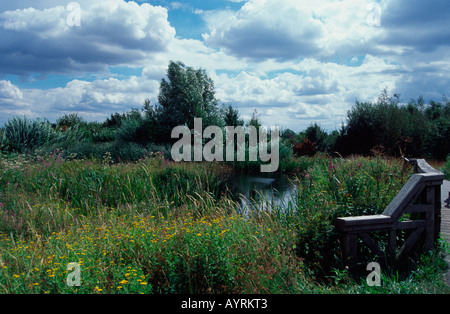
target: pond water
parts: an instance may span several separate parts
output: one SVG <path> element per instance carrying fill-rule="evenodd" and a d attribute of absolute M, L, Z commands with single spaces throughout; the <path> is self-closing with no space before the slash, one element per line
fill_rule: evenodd
<path fill-rule="evenodd" d="M 287 206 L 288 202 L 292 196 L 294 196 L 297 190 L 297 184 L 295 184 L 295 178 L 284 175 L 274 175 L 269 177 L 245 174 L 241 174 L 233 178 L 233 179 L 230 185 L 230 190 L 237 199 L 241 208 L 241 214 L 256 211 L 265 211 L 270 210 L 274 206 Z"/>

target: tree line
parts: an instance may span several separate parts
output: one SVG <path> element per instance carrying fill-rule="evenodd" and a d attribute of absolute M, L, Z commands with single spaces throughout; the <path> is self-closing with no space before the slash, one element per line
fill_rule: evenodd
<path fill-rule="evenodd" d="M 180 62 L 171 61 L 168 66 L 166 77 L 161 79 L 158 103 L 152 104 L 148 99 L 144 101 L 143 107 L 120 113 L 112 113 L 104 122 L 88 122 L 76 114 L 65 114 L 53 123 L 46 120 L 32 120 L 17 117 L 8 120 L 0 130 L 0 149 L 4 152 L 26 153 L 39 149 L 47 151 L 62 150 L 67 154 L 82 157 L 101 157 L 108 151 L 115 159 L 136 160 L 149 153 L 158 151 L 170 158 L 170 147 L 176 139 L 171 139 L 171 132 L 176 126 L 185 125 L 193 129 L 194 118 L 202 118 L 204 128 L 211 126 L 254 126 L 258 128 L 262 124 L 255 110 L 249 122 L 242 119 L 238 110 L 230 104 L 221 103 L 215 96 L 214 83 L 205 70 L 192 68 Z M 345 156 L 354 154 L 369 155 L 380 152 L 390 156 L 402 156 L 439 159 L 444 160 L 450 153 L 450 102 L 445 98 L 440 102 L 430 101 L 427 105 L 422 97 L 411 101 L 406 105 L 401 103 L 399 94 L 392 95 L 385 89 L 375 103 L 357 101 L 348 112 L 346 119 L 339 130 L 328 132 L 315 122 L 303 131 L 297 133 L 289 129 L 281 129 L 280 158 L 288 159 L 295 155 L 313 155 L 317 152 Z"/>
<path fill-rule="evenodd" d="M 362 155 L 367 156 L 380 153 L 389 156 L 399 157 L 403 156 L 413 158 L 426 158 L 444 160 L 450 153 L 450 102 L 446 97 L 440 102 L 431 100 L 427 105 L 421 95 L 417 100 L 413 99 L 406 104 L 400 103 L 400 95 L 396 94 L 390 95 L 388 90 L 384 89 L 378 98 L 377 102 L 364 102 L 356 101 L 347 114 L 346 120 L 340 130 L 335 130 L 329 133 L 316 123 L 311 124 L 306 130 L 297 134 L 289 129 L 285 131 L 285 137 L 289 138 L 292 144 L 303 149 L 303 154 L 312 154 L 317 151 L 326 152 L 330 154 L 339 154 L 343 156 L 354 155 Z"/>

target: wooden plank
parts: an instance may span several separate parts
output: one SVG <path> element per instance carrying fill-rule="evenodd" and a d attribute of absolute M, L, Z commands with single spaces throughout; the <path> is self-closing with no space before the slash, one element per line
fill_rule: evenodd
<path fill-rule="evenodd" d="M 441 208 L 442 207 L 441 200 L 441 185 L 437 186 L 435 186 L 435 197 L 434 195 L 435 203 L 435 212 L 434 217 L 435 221 L 434 228 L 434 241 L 438 240 L 440 235 L 441 229 L 441 221 L 442 217 Z"/>
<path fill-rule="evenodd" d="M 428 164 L 425 159 L 411 159 L 411 163 L 413 163 L 414 167 L 416 173 L 442 173 Z"/>
<path fill-rule="evenodd" d="M 392 229 L 394 224 L 389 219 L 385 220 L 381 220 L 377 223 L 372 222 L 368 223 L 364 220 L 349 221 L 342 219 L 336 221 L 335 225 L 337 231 L 347 233 L 357 233 L 367 231 L 377 231 L 388 230 Z M 386 223 L 381 223 L 384 221 Z"/>
<path fill-rule="evenodd" d="M 366 225 L 370 225 L 385 224 L 393 222 L 391 218 L 389 216 L 381 215 L 368 215 L 366 216 L 341 217 L 337 218 L 336 223 L 336 227 L 340 228 L 343 227 L 362 226 Z"/>
<path fill-rule="evenodd" d="M 410 205 L 405 211 L 405 213 L 419 213 L 423 212 L 434 211 L 434 209 L 433 205 L 425 204 L 413 204 L 415 205 Z"/>
<path fill-rule="evenodd" d="M 399 230 L 410 229 L 424 228 L 431 227 L 435 224 L 434 223 L 433 221 L 425 220 L 407 220 L 409 221 L 404 221 L 398 222 L 395 226 L 395 228 Z"/>
<path fill-rule="evenodd" d="M 397 234 L 395 229 L 389 231 L 388 246 L 388 251 L 389 257 L 391 260 L 395 258 L 396 248 L 396 240 Z"/>
<path fill-rule="evenodd" d="M 420 193 L 424 187 L 424 178 L 422 175 L 414 174 L 403 187 L 387 207 L 383 213 L 383 215 L 391 217 L 394 221 L 400 218 L 406 209 L 417 197 Z"/>
<path fill-rule="evenodd" d="M 434 223 L 431 227 L 425 228 L 425 237 L 424 246 L 424 250 L 427 251 L 431 250 L 433 247 L 435 240 Z"/>
<path fill-rule="evenodd" d="M 426 190 L 426 204 L 428 204 L 432 206 L 433 210 L 431 211 L 426 212 L 426 219 L 429 220 L 434 220 L 434 216 L 435 210 L 434 212 L 435 200 L 435 194 L 434 187 L 427 187 Z"/>
<path fill-rule="evenodd" d="M 350 234 L 346 233 L 348 234 L 344 234 L 342 241 L 342 249 L 343 261 L 345 266 L 351 266 L 356 259 L 357 257 L 357 238 L 356 234 Z"/>

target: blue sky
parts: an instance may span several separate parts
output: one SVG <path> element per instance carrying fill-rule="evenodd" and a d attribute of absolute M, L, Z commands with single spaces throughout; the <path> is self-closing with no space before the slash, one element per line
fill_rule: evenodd
<path fill-rule="evenodd" d="M 440 100 L 449 95 L 450 77 L 450 2 L 445 0 L 210 0 L 170 1 L 166 0 L 138 1 L 111 0 L 97 1 L 79 0 L 80 26 L 69 25 L 68 17 L 75 12 L 67 7 L 71 1 L 53 0 L 17 0 L 0 2 L 0 125 L 13 116 L 41 117 L 53 121 L 66 113 L 76 113 L 88 120 L 102 121 L 113 112 L 122 112 L 141 107 L 146 97 L 156 104 L 160 83 L 170 60 L 181 61 L 190 66 L 205 69 L 215 83 L 217 98 L 238 108 L 244 118 L 248 119 L 256 108 L 265 126 L 277 125 L 299 131 L 316 122 L 328 130 L 338 129 L 355 100 L 375 101 L 384 88 L 401 95 L 403 103 L 423 95 L 426 100 Z"/>

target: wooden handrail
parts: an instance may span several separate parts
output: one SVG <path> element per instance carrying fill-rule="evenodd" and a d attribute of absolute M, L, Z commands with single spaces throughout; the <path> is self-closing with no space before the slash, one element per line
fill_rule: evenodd
<path fill-rule="evenodd" d="M 408 162 L 414 165 L 414 173 L 400 191 L 387 207 L 381 215 L 346 217 L 339 217 L 335 223 L 336 230 L 342 234 L 341 242 L 343 262 L 346 266 L 351 267 L 357 262 L 358 254 L 358 238 L 362 239 L 369 249 L 381 258 L 383 257 L 390 262 L 397 261 L 407 255 L 418 242 L 420 236 L 424 237 L 423 250 L 430 250 L 439 236 L 441 219 L 441 187 L 445 175 L 433 168 L 424 159 L 413 159 Z M 370 232 L 388 232 L 387 251 L 383 252 L 372 238 Z M 397 230 L 411 229 L 412 231 L 402 247 L 398 251 L 396 246 Z M 424 213 L 420 219 L 412 220 L 402 220 L 402 216 L 408 213 Z"/>

